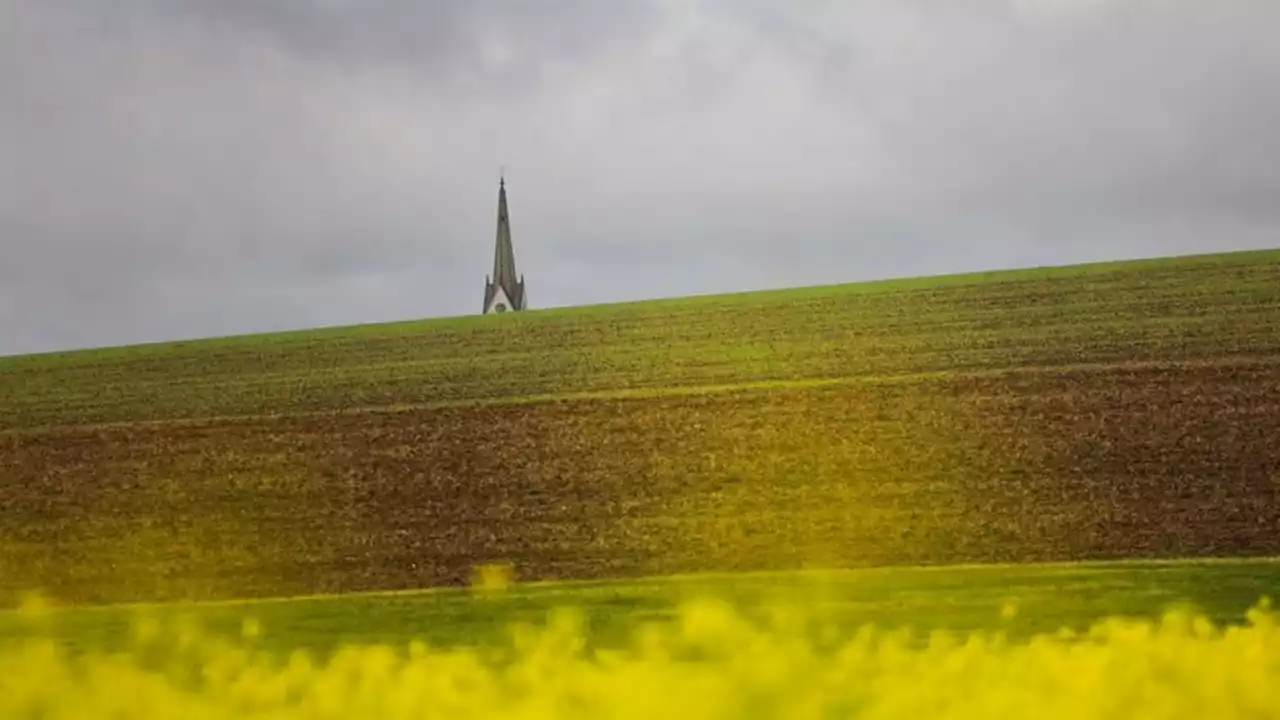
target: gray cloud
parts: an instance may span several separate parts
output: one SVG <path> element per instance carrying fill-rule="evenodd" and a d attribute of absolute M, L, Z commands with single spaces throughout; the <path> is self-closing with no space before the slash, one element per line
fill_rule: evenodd
<path fill-rule="evenodd" d="M 483 2 L 124 0 L 0 1 L 0 353 L 475 312 L 491 259 L 497 167 L 507 165 L 517 260 L 536 306 L 548 306 L 1039 264 L 1280 245 L 1280 139 L 1280 7 L 1269 0 L 975 0 L 961 4 L 900 0 L 782 3 L 771 0 Z"/>

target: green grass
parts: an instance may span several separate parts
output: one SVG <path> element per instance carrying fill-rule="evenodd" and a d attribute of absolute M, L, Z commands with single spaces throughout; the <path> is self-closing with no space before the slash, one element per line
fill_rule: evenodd
<path fill-rule="evenodd" d="M 1186 563 L 919 569 L 888 568 L 854 573 L 723 576 L 514 588 L 474 598 L 455 591 L 295 599 L 195 607 L 75 609 L 43 614 L 31 603 L 19 616 L 0 616 L 0 717 L 116 718 L 519 717 L 643 718 L 1026 717 L 1258 718 L 1276 715 L 1278 619 L 1264 602 L 1238 617 L 1247 599 L 1276 584 L 1276 562 L 1202 561 Z M 586 613 L 548 612 L 576 605 Z M 1205 599 L 1189 607 L 1183 602 L 1189 595 Z"/>
<path fill-rule="evenodd" d="M 555 310 L 484 317 L 479 316 L 0 358 L 0 429 L 62 424 L 391 407 L 473 399 L 565 395 L 592 392 L 819 379 L 1167 358 L 1213 358 L 1272 350 L 1266 340 L 1276 311 L 1276 281 L 1280 250 L 914 279 Z"/>
<path fill-rule="evenodd" d="M 581 611 L 588 640 L 596 647 L 624 648 L 645 623 L 671 621 L 681 603 L 709 598 L 728 602 L 749 618 L 765 622 L 774 606 L 806 608 L 847 636 L 867 624 L 886 631 L 908 630 L 923 641 L 935 630 L 963 634 L 1000 629 L 1012 642 L 1066 628 L 1078 633 L 1107 618 L 1159 619 L 1167 610 L 1190 609 L 1221 625 L 1241 624 L 1248 609 L 1280 592 L 1280 559 L 998 565 L 698 575 L 587 582 L 514 584 L 494 593 L 465 589 L 336 595 L 204 603 L 61 608 L 36 619 L 10 611 L 0 614 L 0 637 L 53 637 L 74 650 L 121 651 L 129 647 L 140 618 L 169 622 L 195 620 L 207 633 L 238 638 L 246 618 L 258 622 L 262 632 L 257 646 L 284 655 L 301 648 L 322 659 L 344 645 L 387 645 L 403 648 L 413 639 L 435 647 L 496 648 L 509 642 L 512 624 L 545 625 L 556 611 L 568 608 Z"/>

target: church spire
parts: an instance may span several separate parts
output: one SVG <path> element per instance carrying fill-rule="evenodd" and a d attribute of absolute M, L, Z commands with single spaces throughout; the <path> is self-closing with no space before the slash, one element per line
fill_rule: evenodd
<path fill-rule="evenodd" d="M 504 175 L 500 175 L 496 240 L 492 280 L 486 278 L 484 305 L 483 313 L 500 312 L 525 309 L 525 293 L 523 277 L 517 275 L 513 250 Z"/>

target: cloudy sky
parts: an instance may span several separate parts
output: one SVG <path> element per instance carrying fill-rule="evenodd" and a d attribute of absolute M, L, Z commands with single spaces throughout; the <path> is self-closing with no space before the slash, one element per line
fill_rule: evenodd
<path fill-rule="evenodd" d="M 1267 0 L 122 0 L 0 0 L 0 354 L 478 312 L 492 259 L 498 170 L 506 165 L 517 262 L 534 305 L 543 307 L 1082 261 L 1280 246 L 1280 3 Z"/>

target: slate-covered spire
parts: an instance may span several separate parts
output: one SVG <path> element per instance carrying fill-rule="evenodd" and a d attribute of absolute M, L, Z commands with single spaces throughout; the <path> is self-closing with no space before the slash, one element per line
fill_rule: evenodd
<path fill-rule="evenodd" d="M 505 186 L 505 178 L 500 178 L 497 225 L 494 262 L 492 279 L 486 278 L 484 305 L 484 313 L 525 309 L 525 293 L 523 277 L 518 275 L 516 270 Z"/>

